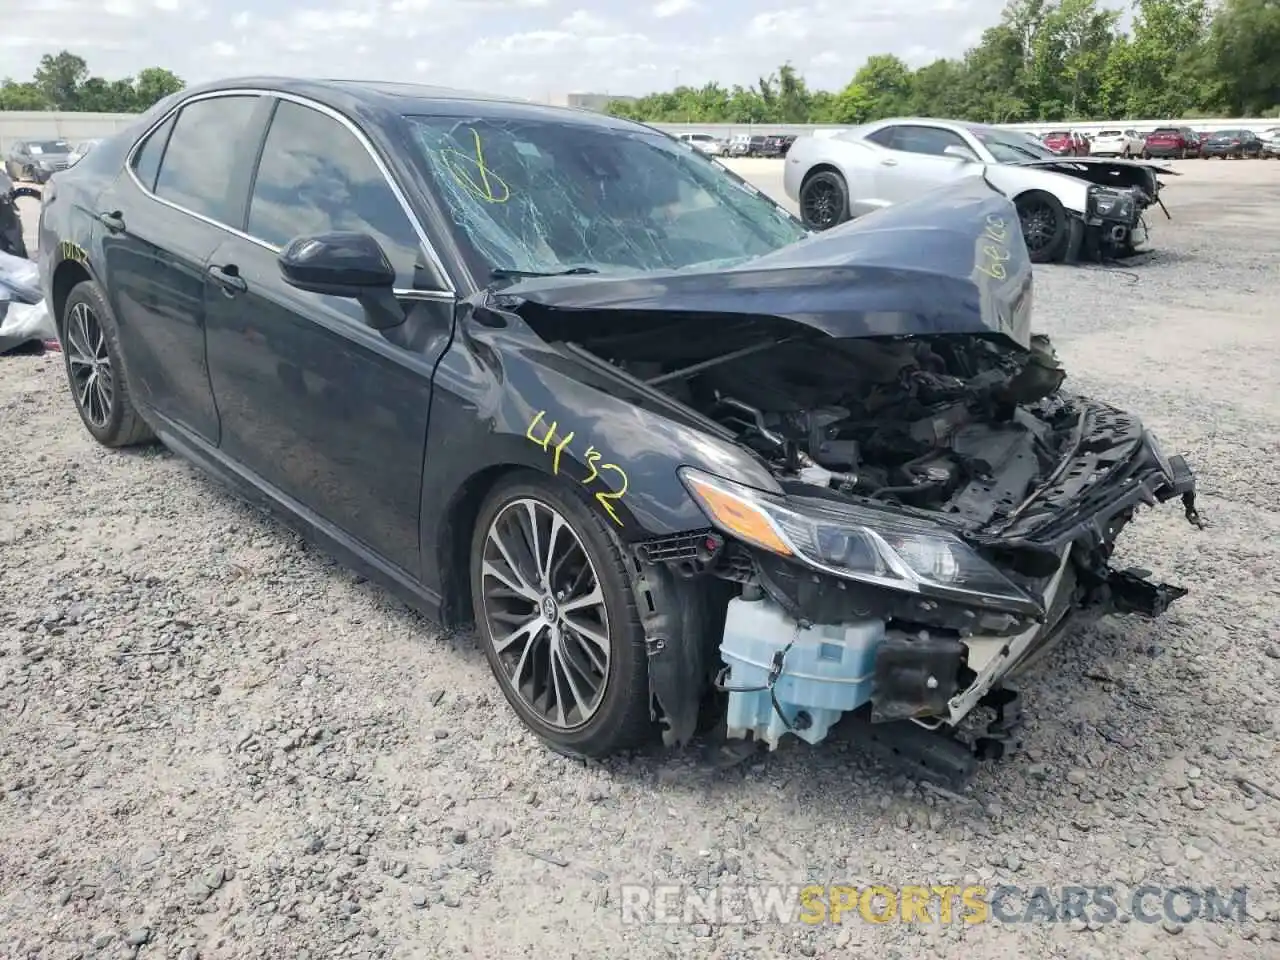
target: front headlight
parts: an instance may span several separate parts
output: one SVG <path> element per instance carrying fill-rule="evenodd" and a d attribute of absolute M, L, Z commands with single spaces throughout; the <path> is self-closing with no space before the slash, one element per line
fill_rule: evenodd
<path fill-rule="evenodd" d="M 1132 215 L 1133 203 L 1132 197 L 1125 194 L 1100 189 L 1094 191 L 1090 196 L 1091 211 L 1095 214 L 1104 217 L 1124 219 Z"/>
<path fill-rule="evenodd" d="M 784 557 L 790 557 L 833 576 L 877 586 L 1036 616 L 1043 614 L 1042 605 L 1022 591 L 954 534 L 927 521 L 889 511 L 813 499 L 799 500 L 762 492 L 685 466 L 678 471 L 684 485 L 714 526 L 743 542 Z"/>

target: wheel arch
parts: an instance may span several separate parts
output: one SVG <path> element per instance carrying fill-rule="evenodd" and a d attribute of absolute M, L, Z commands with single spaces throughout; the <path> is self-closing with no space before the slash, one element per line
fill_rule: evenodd
<path fill-rule="evenodd" d="M 841 177 L 847 184 L 848 178 L 844 171 L 837 165 L 829 161 L 821 161 L 814 164 L 807 169 L 802 176 L 800 183 L 801 191 L 807 183 L 818 173 L 827 172 L 834 173 Z"/>
<path fill-rule="evenodd" d="M 64 335 L 63 324 L 63 316 L 66 302 L 72 290 L 81 283 L 95 279 L 86 266 L 77 260 L 64 259 L 55 267 L 50 284 L 50 307 L 55 325 L 60 337 Z"/>
<path fill-rule="evenodd" d="M 517 457 L 511 456 L 485 466 L 467 477 L 454 491 L 443 510 L 435 545 L 435 560 L 439 574 L 441 605 L 441 621 L 450 628 L 465 627 L 473 623 L 470 571 L 472 541 L 481 506 L 493 490 L 507 478 L 521 474 L 547 482 L 569 496 L 575 497 L 590 509 L 598 509 L 595 501 L 583 485 L 561 471 L 556 473 Z M 613 506 L 622 521 L 622 529 L 636 529 L 636 519 L 625 501 L 617 501 Z"/>
<path fill-rule="evenodd" d="M 469 570 L 472 537 L 481 506 L 492 490 L 506 477 L 531 469 L 528 464 L 513 461 L 491 464 L 476 472 L 456 490 L 442 512 L 442 520 L 435 548 L 440 581 L 440 619 L 447 628 L 459 628 L 472 625 L 474 621 Z"/>

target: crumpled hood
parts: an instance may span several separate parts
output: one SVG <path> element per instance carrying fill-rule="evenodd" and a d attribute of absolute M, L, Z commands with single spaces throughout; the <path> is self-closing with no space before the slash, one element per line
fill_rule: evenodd
<path fill-rule="evenodd" d="M 1093 166 L 1144 168 L 1155 171 L 1157 173 L 1177 176 L 1182 174 L 1167 164 L 1153 161 L 1118 158 L 1082 156 L 1083 157 L 1061 157 L 1052 159 L 1030 160 L 1022 161 L 1012 165 L 1026 167 L 1062 167 L 1063 165 L 1078 164 Z"/>
<path fill-rule="evenodd" d="M 780 317 L 838 338 L 954 334 L 1001 335 L 1027 349 L 1030 342 L 1031 268 L 1013 204 L 979 175 L 809 237 L 797 243 L 730 268 L 670 271 L 633 275 L 582 275 L 525 279 L 494 293 L 554 311 L 562 323 L 566 312 L 581 312 L 584 325 L 600 310 L 630 314 L 638 325 L 654 312 L 690 315 L 691 322 L 714 322 L 714 315 Z"/>

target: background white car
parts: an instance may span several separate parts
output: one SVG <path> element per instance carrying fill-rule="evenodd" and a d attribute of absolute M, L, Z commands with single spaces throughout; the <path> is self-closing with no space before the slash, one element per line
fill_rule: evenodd
<path fill-rule="evenodd" d="M 1091 155 L 1100 156 L 1137 157 L 1142 155 L 1146 139 L 1134 129 L 1106 129 L 1099 132 L 1092 138 Z"/>
<path fill-rule="evenodd" d="M 720 140 L 707 133 L 686 133 L 679 136 L 680 140 L 687 143 L 706 154 L 713 156 L 722 156 L 726 151 L 726 145 Z"/>
<path fill-rule="evenodd" d="M 1276 127 L 1267 130 L 1260 134 L 1263 141 L 1263 145 L 1261 156 L 1265 158 L 1280 158 L 1280 127 Z"/>
<path fill-rule="evenodd" d="M 964 178 L 980 176 L 1015 202 L 1030 259 L 1037 264 L 1077 258 L 1081 251 L 1127 253 L 1146 237 L 1140 214 L 1156 200 L 1160 186 L 1156 173 L 1177 173 L 1147 161 L 1060 156 L 1040 142 L 1017 131 L 978 124 L 927 118 L 891 118 L 848 129 L 830 138 L 799 137 L 791 147 L 784 165 L 784 191 L 798 205 L 802 221 L 812 230 L 824 230 L 880 209 L 911 201 L 928 192 Z"/>

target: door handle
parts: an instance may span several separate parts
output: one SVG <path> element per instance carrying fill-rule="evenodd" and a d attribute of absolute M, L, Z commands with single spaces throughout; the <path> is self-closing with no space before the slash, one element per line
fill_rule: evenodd
<path fill-rule="evenodd" d="M 896 159 L 890 158 L 885 158 L 880 161 L 882 165 L 891 166 L 896 166 L 898 162 Z"/>
<path fill-rule="evenodd" d="M 118 233 L 125 230 L 125 223 L 121 211 L 111 211 L 97 213 L 97 219 L 110 233 Z"/>
<path fill-rule="evenodd" d="M 247 282 L 239 275 L 238 268 L 234 265 L 219 266 L 211 265 L 207 271 L 211 279 L 221 287 L 230 296 L 247 290 Z"/>

